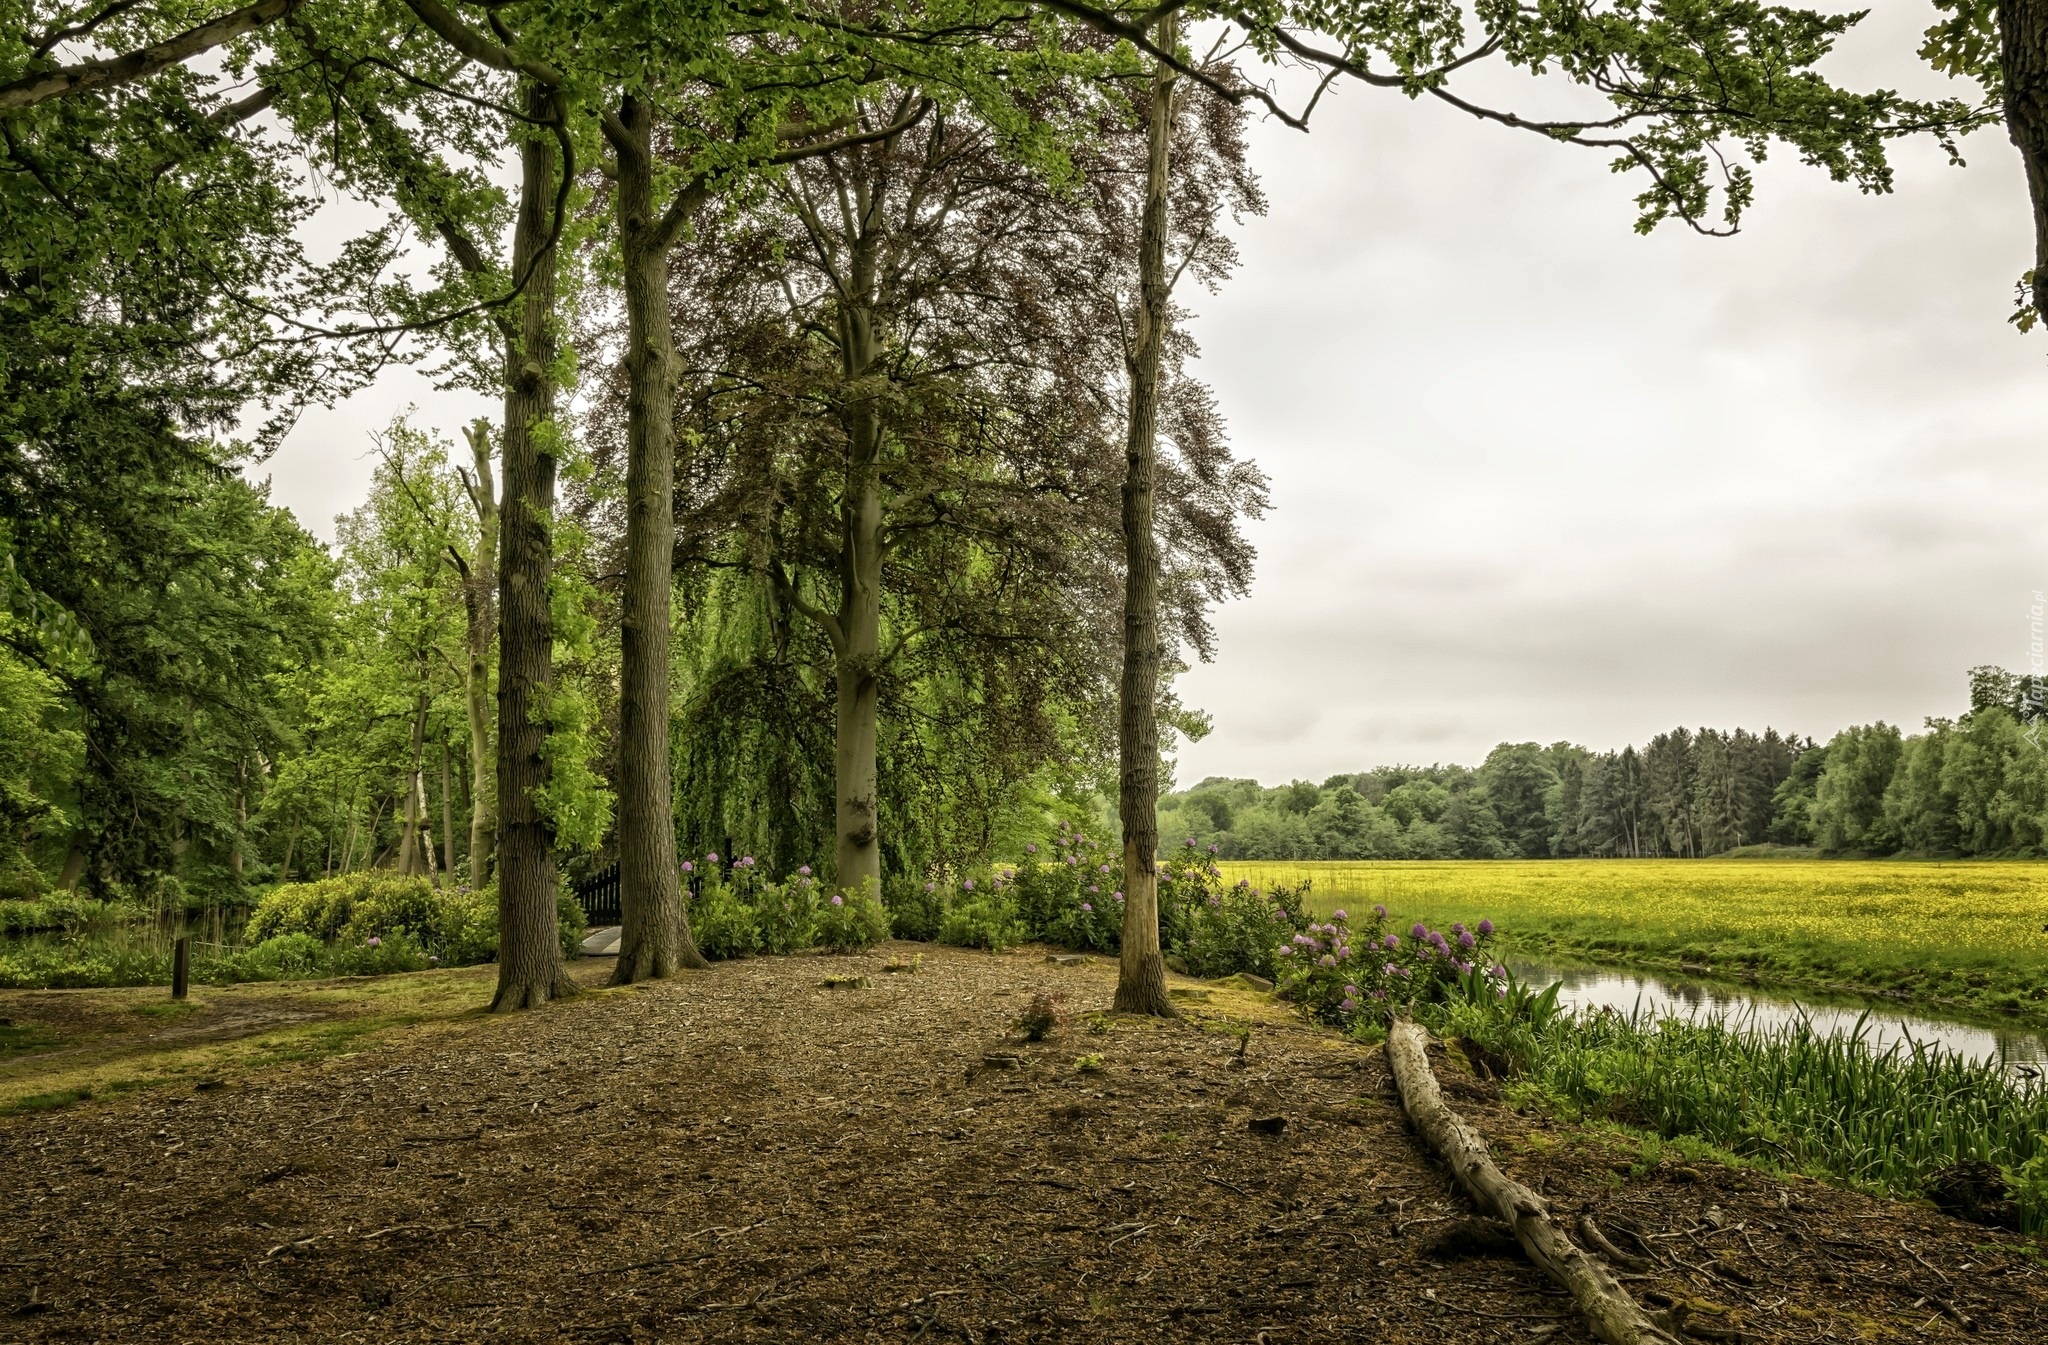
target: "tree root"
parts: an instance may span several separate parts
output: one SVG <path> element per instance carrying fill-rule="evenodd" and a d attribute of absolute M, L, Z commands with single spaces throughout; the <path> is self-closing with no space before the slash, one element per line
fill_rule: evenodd
<path fill-rule="evenodd" d="M 1551 1217 L 1544 1201 L 1533 1191 L 1507 1177 L 1494 1162 L 1485 1142 L 1446 1105 L 1426 1056 L 1426 1032 L 1410 1020 L 1395 1021 L 1387 1043 L 1388 1059 L 1408 1117 L 1429 1147 L 1446 1162 L 1459 1183 L 1479 1208 L 1508 1224 L 1529 1260 L 1567 1289 L 1593 1334 L 1610 1345 L 1677 1345 L 1677 1337 L 1639 1307 L 1607 1267 L 1578 1248 Z"/>

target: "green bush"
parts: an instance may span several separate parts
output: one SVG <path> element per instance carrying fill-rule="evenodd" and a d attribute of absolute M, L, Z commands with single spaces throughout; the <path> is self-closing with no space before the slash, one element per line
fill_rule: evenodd
<path fill-rule="evenodd" d="M 890 934 L 890 918 L 880 899 L 878 886 L 871 877 L 853 891 L 836 893 L 817 910 L 817 943 L 834 952 L 850 952 L 871 948 Z"/>
<path fill-rule="evenodd" d="M 894 937 L 907 940 L 931 941 L 937 938 L 946 912 L 946 899 L 936 882 L 903 875 L 888 879 L 885 885 L 883 901 Z"/>
<path fill-rule="evenodd" d="M 131 940 L 80 941 L 30 937 L 13 943 L 0 952 L 0 988 L 27 989 L 60 988 L 91 988 L 168 983 L 170 978 L 170 955 L 168 949 L 159 950 Z"/>
<path fill-rule="evenodd" d="M 944 917 L 939 933 L 939 942 L 957 946 L 985 948 L 994 952 L 1015 945 L 1030 936 L 1018 917 L 1015 903 L 1009 895 L 992 887 L 986 890 L 965 893 L 951 904 Z"/>
<path fill-rule="evenodd" d="M 580 903 L 566 885 L 562 885 L 557 892 L 558 929 L 565 958 L 577 956 L 588 929 L 587 915 Z M 495 920 L 496 904 L 494 886 L 490 891 L 489 905 Z M 495 957 L 495 940 L 491 956 Z"/>
<path fill-rule="evenodd" d="M 337 938 L 344 944 L 362 944 L 373 938 L 388 939 L 402 934 L 416 943 L 440 943 L 441 932 L 451 913 L 449 901 L 423 877 L 366 885 L 358 894 Z"/>
<path fill-rule="evenodd" d="M 202 965 L 200 978 L 210 983 L 229 983 L 304 978 L 324 975 L 327 962 L 327 948 L 319 939 L 308 933 L 290 933 L 275 936 L 251 947 L 237 951 Z"/>
<path fill-rule="evenodd" d="M 143 919 L 148 913 L 141 906 L 128 902 L 99 900 L 70 893 L 57 893 L 32 900 L 0 900 L 0 936 L 16 936 L 46 932 L 70 932 L 83 929 L 106 929 Z"/>
<path fill-rule="evenodd" d="M 814 946 L 818 940 L 819 890 L 816 880 L 806 866 L 784 884 L 764 884 L 755 895 L 754 902 L 761 948 L 769 954 L 785 954 Z"/>
<path fill-rule="evenodd" d="M 991 885 L 1006 890 L 1014 901 L 1024 937 L 1040 939 L 1070 947 L 1112 953 L 1120 948 L 1122 918 L 1121 861 L 1114 847 L 1062 822 L 1058 833 L 1042 852 L 1037 844 L 1026 845 L 1027 862 L 1015 868 L 993 874 Z"/>
<path fill-rule="evenodd" d="M 1311 917 L 1305 912 L 1306 882 L 1298 887 L 1277 885 L 1265 893 L 1242 880 L 1229 888 L 1213 891 L 1180 907 L 1182 936 L 1174 950 L 1183 958 L 1193 975 L 1212 979 L 1246 971 L 1270 979 L 1275 978 L 1278 948 L 1311 925 Z"/>
<path fill-rule="evenodd" d="M 427 879 L 367 870 L 306 883 L 281 885 L 263 896 L 250 916 L 246 937 L 259 942 L 283 933 L 307 933 L 328 942 L 342 936 L 360 904 L 372 911 L 394 913 L 411 908 L 421 901 L 431 902 L 434 893 Z"/>
<path fill-rule="evenodd" d="M 379 975 L 423 970 L 437 960 L 427 953 L 412 936 L 402 930 L 386 936 L 373 934 L 361 943 L 344 943 L 327 951 L 327 974 L 341 976 Z"/>
<path fill-rule="evenodd" d="M 714 865 L 708 865 L 688 912 L 692 932 L 700 950 L 707 957 L 715 960 L 747 956 L 760 951 L 762 940 L 756 912 Z"/>
<path fill-rule="evenodd" d="M 497 884 L 474 890 L 464 885 L 436 891 L 425 878 L 371 872 L 276 887 L 261 900 L 249 920 L 246 936 L 258 944 L 283 934 L 306 934 L 330 944 L 367 948 L 372 937 L 383 943 L 398 937 L 432 963 L 464 965 L 494 960 L 498 949 Z M 558 921 L 565 957 L 574 955 L 585 933 L 587 917 L 566 886 L 557 890 Z"/>

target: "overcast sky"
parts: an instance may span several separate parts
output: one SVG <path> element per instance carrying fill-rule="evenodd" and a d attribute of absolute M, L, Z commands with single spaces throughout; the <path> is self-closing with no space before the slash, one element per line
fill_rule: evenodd
<path fill-rule="evenodd" d="M 1964 670 L 1987 661 L 2025 669 L 2032 591 L 2048 587 L 2048 340 L 2006 326 L 2015 278 L 2030 262 L 2026 194 L 2016 154 L 1998 131 L 1972 137 L 1963 171 L 1929 145 L 1900 151 L 1896 193 L 1870 198 L 1789 161 L 1767 164 L 1743 235 L 1714 241 L 1667 226 L 1648 239 L 1633 234 L 1635 178 L 1612 176 L 1601 153 L 1560 146 L 1377 91 L 1352 89 L 1318 111 L 1312 135 L 1264 124 L 1253 139 L 1272 210 L 1240 231 L 1245 264 L 1220 295 L 1195 295 L 1203 374 L 1215 385 L 1238 447 L 1271 475 L 1275 510 L 1252 530 L 1261 558 L 1252 595 L 1220 613 L 1220 656 L 1183 679 L 1182 696 L 1214 714 L 1215 733 L 1180 753 L 1180 781 L 1216 774 L 1311 779 L 1390 762 L 1478 761 L 1496 741 L 1568 739 L 1609 748 L 1681 723 L 1828 734 L 1878 717 L 1907 725 L 1964 708 Z M 398 373 L 334 411 L 309 415 L 270 465 L 276 496 L 322 537 L 367 488 L 367 433 L 410 403 L 448 430 L 490 406 Z M 1911 56 L 1932 9 L 1917 0 L 1875 14 L 1828 68 L 1842 83 L 1968 94 L 1919 70 Z"/>

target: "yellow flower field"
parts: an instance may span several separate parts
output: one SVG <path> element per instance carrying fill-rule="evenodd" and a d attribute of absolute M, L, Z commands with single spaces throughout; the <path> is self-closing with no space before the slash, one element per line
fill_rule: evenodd
<path fill-rule="evenodd" d="M 1401 921 L 1495 920 L 1512 947 L 1658 965 L 1707 964 L 1717 971 L 1797 982 L 1825 982 L 2012 1011 L 2048 1012 L 2048 864 L 2018 861 L 1933 862 L 1781 860 L 1560 860 L 1552 861 L 1227 862 L 1221 865 L 1227 880 L 1247 879 L 1260 887 L 1312 878 L 1313 905 L 1324 914 L 1341 907 L 1357 913 L 1383 902 Z"/>

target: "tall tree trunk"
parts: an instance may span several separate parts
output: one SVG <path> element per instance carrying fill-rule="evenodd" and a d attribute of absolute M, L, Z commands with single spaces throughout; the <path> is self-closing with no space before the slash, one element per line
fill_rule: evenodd
<path fill-rule="evenodd" d="M 1163 62 L 1155 62 L 1149 119 L 1146 194 L 1141 222 L 1138 307 L 1129 359 L 1130 391 L 1126 475 L 1121 498 L 1126 568 L 1123 663 L 1119 723 L 1120 793 L 1125 904 L 1116 1011 L 1177 1016 L 1165 986 L 1157 891 L 1158 689 L 1162 653 L 1157 617 L 1159 561 L 1154 528 L 1157 403 L 1170 288 L 1165 266 L 1170 158 L 1176 73 Z M 1177 45 L 1177 19 L 1170 14 L 1157 24 L 1158 45 L 1169 50 Z"/>
<path fill-rule="evenodd" d="M 475 557 L 464 585 L 467 666 L 465 688 L 471 775 L 469 861 L 470 885 L 480 890 L 488 882 L 493 838 L 489 659 L 493 628 L 493 588 L 497 571 L 499 513 L 493 473 L 488 422 L 479 420 L 467 429 L 475 476 L 469 487 L 479 526 Z"/>
<path fill-rule="evenodd" d="M 628 984 L 707 964 L 691 937 L 680 888 L 671 775 L 670 698 L 674 525 L 673 503 L 675 358 L 669 307 L 668 242 L 653 200 L 652 107 L 630 94 L 622 100 L 619 120 L 624 134 L 612 134 L 619 169 L 615 194 L 628 326 L 628 439 L 626 548 L 621 637 L 618 827 L 620 861 L 621 943 L 611 983 Z"/>
<path fill-rule="evenodd" d="M 423 778 L 425 725 L 429 707 L 429 698 L 425 688 L 426 665 L 422 658 L 422 686 L 417 695 L 409 746 L 409 768 L 403 785 L 404 809 L 396 870 L 402 875 L 409 876 L 427 871 L 419 849 L 419 837 L 425 823 Z"/>
<path fill-rule="evenodd" d="M 2048 0 L 2000 0 L 1998 7 L 2005 114 L 2011 139 L 2021 152 L 2032 203 L 2036 249 L 2033 271 L 2032 298 L 2044 321 L 2048 321 Z"/>
<path fill-rule="evenodd" d="M 247 829 L 246 758 L 238 763 L 238 780 L 235 798 L 237 822 L 237 829 L 230 847 L 229 861 L 231 873 L 237 885 L 242 881 L 244 870 L 244 839 Z"/>
<path fill-rule="evenodd" d="M 549 777 L 545 751 L 547 704 L 552 685 L 550 587 L 556 463 L 547 431 L 553 414 L 555 344 L 554 303 L 559 250 L 549 236 L 556 194 L 557 145 L 548 130 L 565 116 L 560 96 L 530 81 L 522 94 L 530 124 L 519 149 L 522 171 L 511 274 L 528 278 L 520 298 L 518 338 L 506 342 L 503 454 L 504 502 L 501 521 L 498 803 L 500 816 L 498 985 L 490 1009 L 501 1012 L 537 1007 L 576 989 L 566 972 L 557 927 L 557 878 L 552 827 L 535 798 Z"/>
<path fill-rule="evenodd" d="M 842 501 L 841 602 L 837 617 L 835 779 L 837 814 L 834 879 L 843 890 L 855 891 L 872 878 L 879 893 L 880 864 L 877 765 L 877 732 L 881 597 L 883 571 L 880 461 L 884 429 L 874 394 L 856 390 L 847 414 L 848 446 L 847 480 Z M 881 349 L 872 308 L 856 303 L 842 306 L 839 320 L 843 368 L 849 389 L 868 377 Z M 870 293 L 868 248 L 863 247 L 856 262 L 855 293 Z"/>
<path fill-rule="evenodd" d="M 84 834 L 73 834 L 57 884 L 57 889 L 68 892 L 75 890 L 85 870 L 87 859 Z"/>
<path fill-rule="evenodd" d="M 348 829 L 343 850 L 340 873 L 345 874 L 350 872 L 354 854 L 359 821 L 359 803 L 360 787 L 359 782 L 351 791 L 348 813 Z"/>
<path fill-rule="evenodd" d="M 442 868 L 447 880 L 452 880 L 455 873 L 456 856 L 453 819 L 451 751 L 444 737 L 442 748 L 441 785 L 444 854 Z"/>
<path fill-rule="evenodd" d="M 288 833 L 287 842 L 278 873 L 278 882 L 289 883 L 291 866 L 300 829 L 299 824 L 295 822 Z"/>

